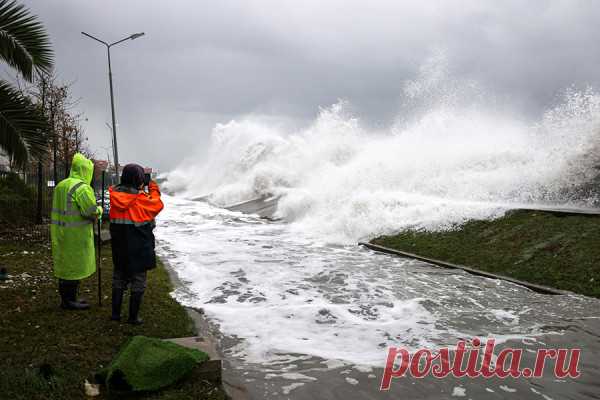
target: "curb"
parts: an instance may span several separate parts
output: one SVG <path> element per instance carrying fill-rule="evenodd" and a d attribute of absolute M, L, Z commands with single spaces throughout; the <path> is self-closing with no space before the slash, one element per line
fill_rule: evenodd
<path fill-rule="evenodd" d="M 563 295 L 574 294 L 571 292 L 557 289 L 541 285 L 534 284 L 505 276 L 496 274 L 461 265 L 433 259 L 402 251 L 370 243 L 362 242 L 357 243 L 372 250 L 418 260 L 426 262 L 426 263 L 449 269 L 459 269 L 474 275 L 482 276 L 487 278 L 504 280 L 527 288 L 538 293 L 556 295 Z"/>
<path fill-rule="evenodd" d="M 219 346 L 219 338 L 211 332 L 208 320 L 202 310 L 182 305 L 192 320 L 198 335 L 194 337 L 174 339 L 181 340 L 192 346 L 201 346 L 200 349 L 208 354 L 218 362 L 206 365 L 204 369 L 199 370 L 200 376 L 212 379 L 216 382 L 218 380 L 229 400 L 248 400 L 249 397 L 245 388 L 230 382 L 230 378 L 223 368 L 227 361 L 223 359 Z M 157 255 L 167 272 L 174 289 L 184 286 L 176 272 L 168 262 L 164 258 Z"/>
<path fill-rule="evenodd" d="M 569 216 L 567 215 L 595 216 L 600 216 L 600 209 L 594 208 L 580 208 L 556 207 L 558 208 L 540 206 L 536 207 L 528 207 L 523 207 L 515 208 L 509 211 L 530 211 L 550 213 L 551 214 Z"/>

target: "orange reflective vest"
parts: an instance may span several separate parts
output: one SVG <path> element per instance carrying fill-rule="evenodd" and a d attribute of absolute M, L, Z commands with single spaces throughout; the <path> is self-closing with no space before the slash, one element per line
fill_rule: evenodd
<path fill-rule="evenodd" d="M 110 225 L 112 252 L 114 268 L 127 274 L 134 274 L 146 271 L 156 266 L 156 258 L 154 250 L 155 244 L 153 232 L 155 216 L 163 209 L 163 204 L 160 198 L 160 192 L 156 183 L 150 182 L 148 194 L 131 187 L 120 185 L 110 188 Z"/>
<path fill-rule="evenodd" d="M 160 198 L 160 191 L 157 184 L 153 181 L 149 183 L 149 193 L 127 187 L 119 186 L 109 188 L 110 196 L 110 220 L 111 224 L 128 224 L 138 226 L 154 222 L 155 217 L 160 213 L 164 206 Z"/>

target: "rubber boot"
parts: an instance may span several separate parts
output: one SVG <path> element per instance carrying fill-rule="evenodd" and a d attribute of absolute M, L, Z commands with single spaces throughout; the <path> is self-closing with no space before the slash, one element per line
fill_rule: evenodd
<path fill-rule="evenodd" d="M 116 321 L 120 321 L 121 319 L 121 311 L 124 292 L 124 290 L 123 289 L 119 289 L 113 288 L 112 293 L 112 311 L 111 320 Z"/>
<path fill-rule="evenodd" d="M 79 285 L 79 281 L 59 280 L 59 291 L 61 295 L 61 308 L 68 310 L 87 310 L 90 306 L 85 302 L 81 302 L 77 301 L 77 293 Z"/>
<path fill-rule="evenodd" d="M 68 284 L 67 282 L 61 279 L 59 279 L 58 284 L 59 293 L 61 300 L 61 305 L 60 303 L 61 308 L 66 309 L 68 309 L 68 305 L 70 301 L 69 293 Z"/>
<path fill-rule="evenodd" d="M 75 282 L 74 285 L 75 286 L 72 297 L 74 302 L 86 305 L 89 307 L 87 300 L 83 299 L 84 298 L 79 298 L 78 293 L 79 295 L 79 289 L 81 281 L 79 280 L 75 281 L 73 282 Z"/>
<path fill-rule="evenodd" d="M 141 305 L 144 292 L 130 292 L 129 308 L 129 312 L 128 323 L 135 325 L 139 325 L 143 323 L 142 319 L 139 316 L 139 312 Z"/>
<path fill-rule="evenodd" d="M 77 301 L 77 290 L 79 287 L 79 281 L 69 281 L 61 279 L 58 284 L 58 291 L 60 292 L 61 302 L 60 306 L 66 310 L 86 310 L 91 307 L 89 304 L 83 301 Z"/>

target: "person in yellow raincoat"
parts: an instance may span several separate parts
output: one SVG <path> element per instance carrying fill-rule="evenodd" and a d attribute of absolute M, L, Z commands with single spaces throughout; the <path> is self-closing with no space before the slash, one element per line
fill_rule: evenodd
<path fill-rule="evenodd" d="M 51 216 L 51 229 L 52 251 L 54 266 L 54 274 L 59 280 L 59 291 L 61 298 L 61 308 L 71 310 L 79 310 L 88 309 L 90 305 L 83 301 L 78 301 L 77 296 L 80 280 L 88 277 L 96 271 L 93 225 L 96 219 L 101 217 L 102 209 L 97 205 L 94 191 L 90 185 L 93 177 L 93 163 L 80 153 L 76 153 L 73 158 L 69 177 L 61 181 L 54 189 Z"/>

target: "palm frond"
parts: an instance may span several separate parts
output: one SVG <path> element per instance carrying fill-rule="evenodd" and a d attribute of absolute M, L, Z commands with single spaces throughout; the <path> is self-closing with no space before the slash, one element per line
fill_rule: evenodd
<path fill-rule="evenodd" d="M 46 133 L 49 127 L 47 121 L 41 112 L 30 100 L 15 89 L 6 81 L 0 81 L 0 148 L 6 151 L 8 155 L 18 167 L 22 167 L 33 159 L 39 159 L 43 158 L 47 151 L 48 142 Z"/>
<path fill-rule="evenodd" d="M 33 15 L 22 5 L 13 0 L 0 0 L 0 58 L 21 73 L 26 80 L 31 81 L 33 77 L 33 72 L 46 73 L 53 68 L 53 54 L 49 38 L 44 28 L 35 15 Z"/>

